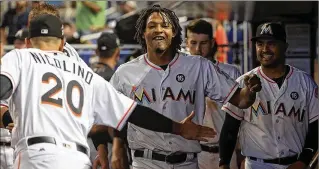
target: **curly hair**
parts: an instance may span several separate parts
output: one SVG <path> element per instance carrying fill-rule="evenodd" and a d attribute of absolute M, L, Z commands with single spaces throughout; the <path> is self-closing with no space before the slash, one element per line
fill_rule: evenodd
<path fill-rule="evenodd" d="M 60 18 L 59 12 L 57 8 L 55 6 L 45 3 L 41 4 L 40 4 L 33 8 L 32 9 L 29 14 L 28 21 L 29 22 L 34 18 L 40 15 L 45 14 L 50 14 L 55 16 L 59 18 Z"/>
<path fill-rule="evenodd" d="M 141 11 L 139 18 L 136 23 L 136 33 L 134 37 L 139 43 L 142 47 L 145 52 L 147 52 L 146 43 L 144 38 L 143 37 L 144 32 L 146 27 L 146 24 L 147 20 L 152 13 L 156 12 L 160 13 L 163 17 L 167 17 L 168 21 L 172 26 L 173 31 L 176 35 L 173 37 L 171 45 L 172 46 L 173 54 L 174 54 L 179 50 L 181 49 L 182 39 L 182 35 L 181 33 L 182 29 L 180 25 L 179 24 L 179 20 L 175 13 L 169 9 L 160 7 L 160 5 L 152 5 L 154 6 L 145 9 Z"/>

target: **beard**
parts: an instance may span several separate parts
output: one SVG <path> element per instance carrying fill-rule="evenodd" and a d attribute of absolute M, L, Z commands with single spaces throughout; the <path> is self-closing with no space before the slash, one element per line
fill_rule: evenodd
<path fill-rule="evenodd" d="M 155 51 L 157 54 L 161 54 L 165 52 L 165 50 L 160 48 L 156 48 Z"/>

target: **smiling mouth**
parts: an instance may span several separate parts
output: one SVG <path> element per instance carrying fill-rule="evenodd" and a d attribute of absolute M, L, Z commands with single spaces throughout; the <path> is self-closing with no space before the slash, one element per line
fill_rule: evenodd
<path fill-rule="evenodd" d="M 262 54 L 261 58 L 265 60 L 271 60 L 269 59 L 273 58 L 274 55 L 270 54 Z"/>
<path fill-rule="evenodd" d="M 164 40 L 165 38 L 161 36 L 157 36 L 153 38 L 153 40 L 158 41 Z"/>

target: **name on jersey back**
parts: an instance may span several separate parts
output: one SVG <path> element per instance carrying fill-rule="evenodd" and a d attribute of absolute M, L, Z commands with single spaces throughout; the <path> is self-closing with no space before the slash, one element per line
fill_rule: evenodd
<path fill-rule="evenodd" d="M 50 65 L 54 67 L 58 68 L 66 72 L 68 72 L 80 77 L 85 80 L 86 83 L 89 84 L 91 83 L 93 77 L 93 73 L 86 68 L 80 65 L 73 62 L 68 62 L 64 60 L 61 59 L 61 60 L 48 56 L 49 55 L 34 52 L 30 52 L 36 64 L 45 64 Z"/>

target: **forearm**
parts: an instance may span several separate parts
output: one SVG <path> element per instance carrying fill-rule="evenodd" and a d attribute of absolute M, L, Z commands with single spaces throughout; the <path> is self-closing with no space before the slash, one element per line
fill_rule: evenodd
<path fill-rule="evenodd" d="M 129 118 L 128 121 L 140 127 L 157 132 L 169 133 L 178 134 L 180 129 L 180 127 L 179 123 L 175 122 L 172 120 L 164 116 L 149 108 L 143 106 L 137 105 L 136 107 Z"/>
<path fill-rule="evenodd" d="M 309 164 L 317 150 L 318 150 L 318 120 L 310 124 L 309 125 L 308 134 L 307 132 L 305 143 L 303 150 L 299 156 L 298 161 L 300 161 L 307 165 L 309 165 Z"/>
<path fill-rule="evenodd" d="M 237 137 L 241 121 L 238 120 L 232 117 L 228 114 L 226 114 L 226 116 L 222 129 L 220 136 L 219 144 L 220 150 L 220 157 L 219 166 L 228 165 L 229 165 L 233 153 L 236 145 Z"/>
<path fill-rule="evenodd" d="M 95 13 L 96 13 L 100 12 L 101 8 L 96 4 L 92 2 L 88 1 L 84 1 L 82 2 L 83 4 L 84 5 L 89 8 L 90 8 L 91 11 Z"/>
<path fill-rule="evenodd" d="M 101 145 L 107 145 L 107 143 L 112 143 L 112 140 L 111 135 L 108 131 L 108 128 L 98 128 L 97 126 L 93 126 L 92 128 L 89 136 L 90 136 L 94 145 L 97 150 L 100 144 Z"/>
<path fill-rule="evenodd" d="M 238 88 L 237 90 L 229 101 L 232 104 L 241 109 L 246 109 L 250 107 L 255 101 L 256 97 L 256 93 L 250 92 L 248 88 L 246 87 L 244 88 Z"/>
<path fill-rule="evenodd" d="M 0 100 L 4 100 L 9 98 L 13 89 L 13 87 L 10 80 L 5 76 L 4 75 L 0 75 L 0 84 L 1 88 L 0 93 Z"/>

